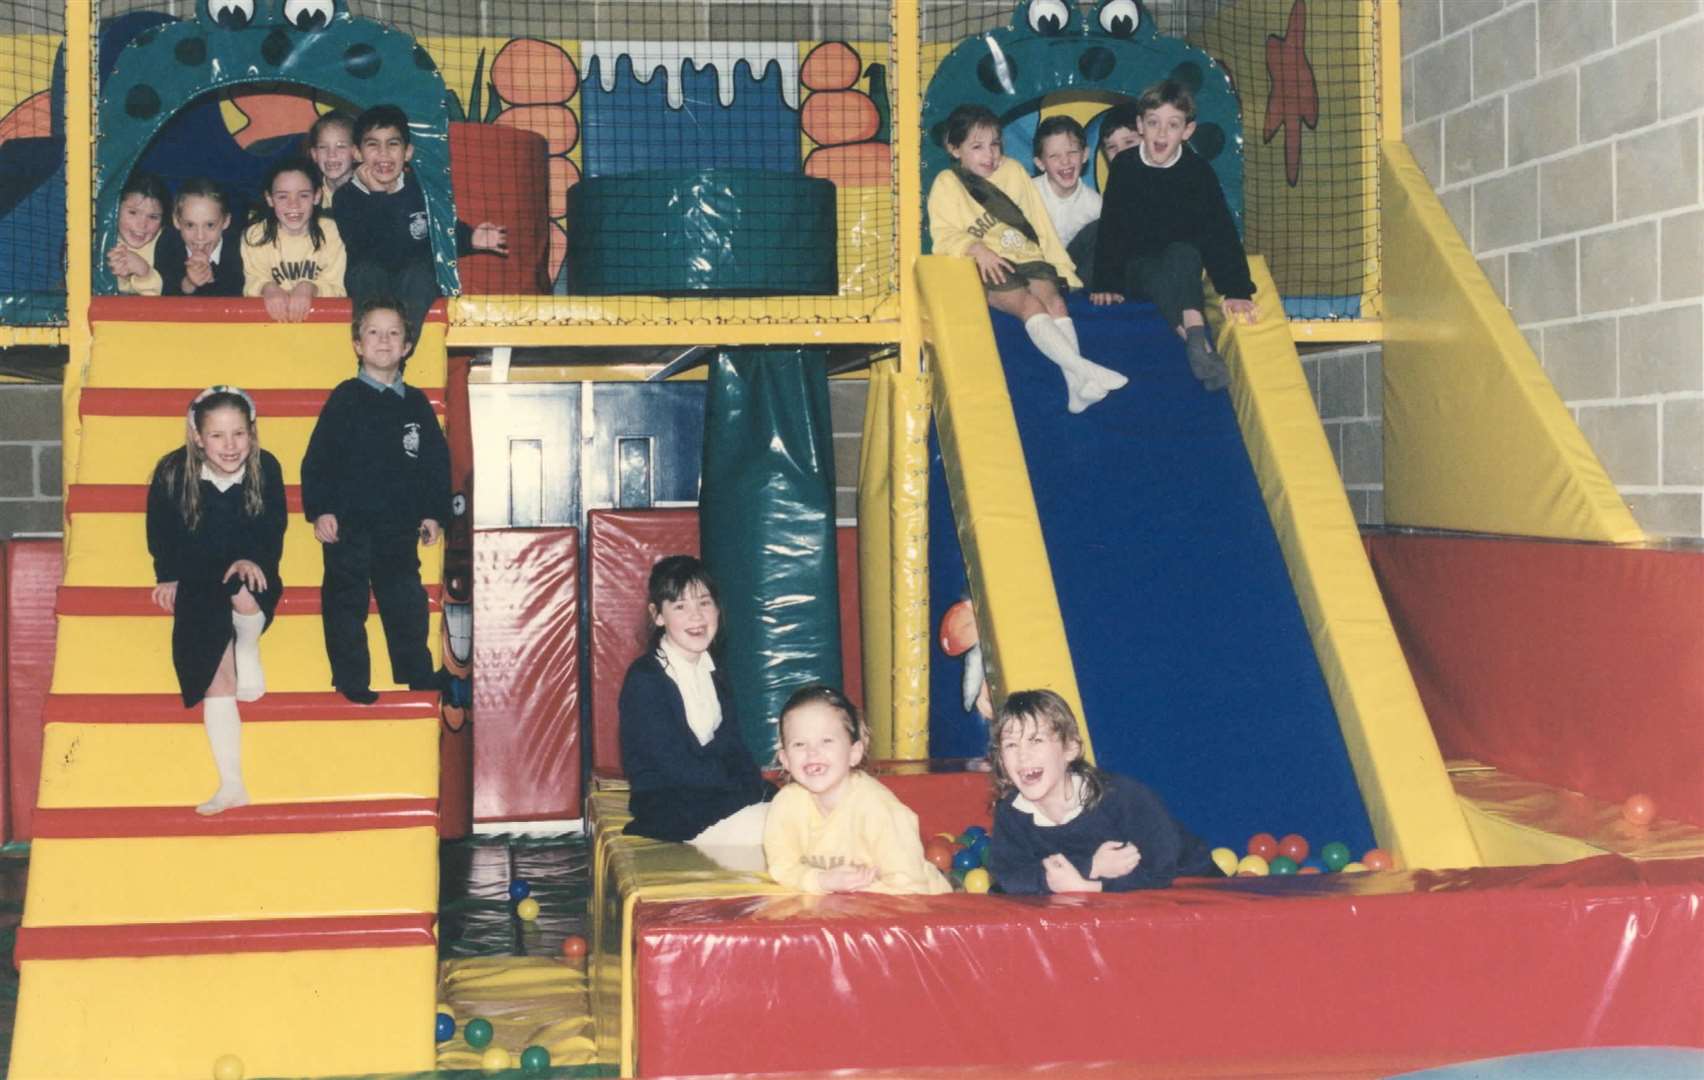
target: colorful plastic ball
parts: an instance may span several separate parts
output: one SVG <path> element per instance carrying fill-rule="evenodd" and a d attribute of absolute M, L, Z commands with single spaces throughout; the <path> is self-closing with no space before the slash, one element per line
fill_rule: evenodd
<path fill-rule="evenodd" d="M 943 871 L 947 871 L 952 868 L 956 851 L 954 844 L 937 837 L 929 840 L 924 847 L 925 856 L 928 861 Z"/>
<path fill-rule="evenodd" d="M 1281 876 L 1294 876 L 1298 871 L 1298 864 L 1290 857 L 1283 855 L 1279 855 L 1270 860 L 1269 869 L 1271 874 Z"/>
<path fill-rule="evenodd" d="M 1292 833 L 1285 836 L 1279 841 L 1278 850 L 1279 854 L 1288 858 L 1299 865 L 1307 859 L 1310 849 L 1308 842 L 1304 836 Z"/>
<path fill-rule="evenodd" d="M 1621 814 L 1628 823 L 1637 826 L 1647 826 L 1656 818 L 1656 805 L 1649 796 L 1641 793 L 1629 796 L 1622 805 Z"/>
<path fill-rule="evenodd" d="M 233 1054 L 225 1054 L 218 1057 L 214 1062 L 212 1072 L 213 1080 L 243 1080 L 245 1073 L 245 1067 L 242 1059 Z"/>
<path fill-rule="evenodd" d="M 1311 861 L 1300 866 L 1297 871 L 1298 875 L 1317 875 L 1321 873 L 1321 867 Z"/>
<path fill-rule="evenodd" d="M 1366 865 L 1359 861 L 1351 861 L 1343 866 L 1340 872 L 1345 873 L 1354 873 L 1365 872 L 1369 869 Z"/>
<path fill-rule="evenodd" d="M 988 893 L 992 884 L 992 880 L 988 870 L 978 867 L 967 872 L 964 876 L 964 888 L 967 893 L 980 894 Z"/>
<path fill-rule="evenodd" d="M 981 861 L 979 854 L 967 848 L 958 851 L 953 857 L 952 864 L 954 870 L 960 872 L 967 872 L 978 867 Z"/>
<path fill-rule="evenodd" d="M 1242 858 L 1237 865 L 1237 875 L 1267 876 L 1270 872 L 1270 867 L 1268 861 L 1258 854 L 1250 853 Z"/>
<path fill-rule="evenodd" d="M 516 914 L 522 921 L 531 922 L 538 918 L 540 911 L 540 905 L 536 899 L 528 897 L 519 901 L 516 907 Z"/>
<path fill-rule="evenodd" d="M 1393 869 L 1394 861 L 1388 853 L 1380 848 L 1374 848 L 1365 853 L 1360 861 L 1364 864 L 1367 869 L 1373 871 L 1383 871 Z"/>
<path fill-rule="evenodd" d="M 441 1011 L 436 1014 L 435 1029 L 435 1041 L 443 1042 L 453 1038 L 456 1030 L 456 1024 L 454 1018 L 451 1014 Z"/>
<path fill-rule="evenodd" d="M 1351 860 L 1351 852 L 1345 843 L 1334 841 L 1323 846 L 1319 853 L 1320 860 L 1326 869 L 1333 872 L 1341 871 Z"/>
<path fill-rule="evenodd" d="M 530 883 L 523 879 L 515 879 L 508 887 L 508 894 L 511 899 L 517 901 L 527 898 L 531 893 Z"/>
<path fill-rule="evenodd" d="M 586 956 L 588 948 L 585 938 L 578 935 L 568 935 L 563 939 L 561 950 L 564 959 L 570 961 L 579 961 Z"/>
<path fill-rule="evenodd" d="M 966 599 L 953 604 L 943 615 L 939 630 L 939 643 L 942 651 L 949 656 L 959 656 L 978 642 L 979 636 L 975 621 L 974 609 L 970 601 Z"/>
<path fill-rule="evenodd" d="M 510 1053 L 507 1049 L 496 1046 L 490 1046 L 484 1050 L 481 1059 L 481 1070 L 488 1075 L 495 1074 L 511 1068 L 512 1060 Z"/>
<path fill-rule="evenodd" d="M 483 1049 L 491 1043 L 494 1033 L 491 1023 L 483 1018 L 474 1018 L 466 1023 L 463 1033 L 465 1039 L 469 1046 L 475 1049 Z"/>
<path fill-rule="evenodd" d="M 961 836 L 964 838 L 968 838 L 966 842 L 971 842 L 988 837 L 989 833 L 985 828 L 979 825 L 973 824 L 966 827 Z"/>
<path fill-rule="evenodd" d="M 1234 851 L 1227 847 L 1216 847 L 1211 852 L 1211 857 L 1216 866 L 1228 877 L 1235 876 L 1237 870 L 1238 858 Z"/>
<path fill-rule="evenodd" d="M 1246 848 L 1247 854 L 1259 856 L 1263 860 L 1269 860 L 1278 854 L 1278 841 L 1269 833 L 1262 832 L 1250 837 Z"/>
<path fill-rule="evenodd" d="M 523 1050 L 520 1060 L 520 1065 L 524 1075 L 533 1076 L 544 1076 L 550 1068 L 550 1053 L 545 1047 L 538 1045 L 532 1045 Z"/>

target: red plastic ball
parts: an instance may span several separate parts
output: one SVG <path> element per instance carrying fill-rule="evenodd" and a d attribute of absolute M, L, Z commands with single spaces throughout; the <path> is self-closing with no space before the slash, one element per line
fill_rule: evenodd
<path fill-rule="evenodd" d="M 954 843 L 938 837 L 930 840 L 924 846 L 925 857 L 931 863 L 944 872 L 950 871 L 957 848 Z"/>
<path fill-rule="evenodd" d="M 1278 842 L 1278 853 L 1299 864 L 1306 860 L 1310 850 L 1309 844 L 1305 837 L 1292 833 L 1285 836 Z"/>
<path fill-rule="evenodd" d="M 957 656 L 965 652 L 978 643 L 979 637 L 973 608 L 969 600 L 961 600 L 949 608 L 942 618 L 939 636 L 939 643 L 942 650 L 947 656 Z"/>
<path fill-rule="evenodd" d="M 1383 871 L 1393 869 L 1394 861 L 1390 854 L 1380 848 L 1375 848 L 1365 852 L 1360 861 L 1370 871 Z"/>
<path fill-rule="evenodd" d="M 1303 865 L 1297 871 L 1298 875 L 1316 875 L 1321 873 L 1320 867 L 1309 865 Z"/>
<path fill-rule="evenodd" d="M 1624 819 L 1631 824 L 1638 826 L 1647 826 L 1656 818 L 1656 805 L 1649 796 L 1641 793 L 1629 796 L 1623 804 L 1621 813 Z"/>
<path fill-rule="evenodd" d="M 563 940 L 561 949 L 564 960 L 575 961 L 582 959 L 586 956 L 588 948 L 585 938 L 578 935 L 568 935 Z"/>
<path fill-rule="evenodd" d="M 1269 833 L 1262 832 L 1250 837 L 1247 846 L 1247 853 L 1251 855 L 1257 855 L 1268 862 L 1278 854 L 1278 840 Z"/>

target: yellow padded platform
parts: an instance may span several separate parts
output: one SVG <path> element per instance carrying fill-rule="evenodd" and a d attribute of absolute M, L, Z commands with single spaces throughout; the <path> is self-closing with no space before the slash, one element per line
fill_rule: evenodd
<path fill-rule="evenodd" d="M 1510 774 L 1476 762 L 1452 761 L 1449 771 L 1468 821 L 1489 865 L 1528 865 L 1565 862 L 1611 853 L 1638 860 L 1704 857 L 1704 829 L 1671 819 L 1659 818 L 1646 826 L 1634 826 L 1622 818 L 1620 805 Z"/>
<path fill-rule="evenodd" d="M 330 388 L 357 373 L 349 325 L 344 322 L 291 324 L 269 323 L 160 323 L 101 321 L 93 323 L 94 353 L 102 361 L 93 365 L 83 385 L 91 387 L 180 388 L 232 384 L 248 389 Z M 408 382 L 419 387 L 441 387 L 446 380 L 445 325 L 428 322 L 404 374 Z"/>

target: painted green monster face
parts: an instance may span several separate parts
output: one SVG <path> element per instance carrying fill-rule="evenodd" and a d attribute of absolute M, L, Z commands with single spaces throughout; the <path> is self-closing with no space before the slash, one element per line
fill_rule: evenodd
<path fill-rule="evenodd" d="M 115 284 L 100 255 L 113 244 L 119 190 L 149 144 L 175 112 L 208 93 L 249 84 L 294 84 L 320 91 L 361 108 L 383 103 L 398 105 L 408 115 L 415 152 L 413 167 L 426 195 L 441 288 L 454 290 L 454 213 L 449 191 L 447 116 L 443 83 L 429 54 L 408 35 L 371 20 L 351 17 L 345 0 L 196 0 L 196 18 L 148 28 L 127 45 L 101 87 L 95 274 L 96 291 L 113 292 Z"/>

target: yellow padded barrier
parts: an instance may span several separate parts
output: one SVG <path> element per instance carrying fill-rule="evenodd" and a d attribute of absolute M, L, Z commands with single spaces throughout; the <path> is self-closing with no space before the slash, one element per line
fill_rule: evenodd
<path fill-rule="evenodd" d="M 435 910 L 437 899 L 437 830 L 427 827 L 301 834 L 113 839 L 36 839 L 30 851 L 30 902 L 22 922 L 25 927 L 92 925 L 400 913 Z M 279 873 L 282 867 L 311 868 L 311 873 Z M 121 891 L 110 887 L 116 880 L 126 883 Z"/>
<path fill-rule="evenodd" d="M 374 720 L 263 722 L 242 725 L 244 779 L 255 803 L 282 803 L 369 798 L 437 798 L 439 719 L 429 716 L 410 720 Z M 43 767 L 38 806 L 46 808 L 156 806 L 192 806 L 205 799 L 218 783 L 198 711 L 187 711 L 185 724 L 53 723 L 44 728 Z"/>
<path fill-rule="evenodd" d="M 12 1080 L 90 1080 L 97 1077 L 152 1080 L 210 1077 L 216 1058 L 239 1049 L 247 1077 L 319 1076 L 431 1070 L 436 1056 L 431 1031 L 437 962 L 434 947 L 62 961 L 27 961 L 23 966 L 10 1073 Z"/>
<path fill-rule="evenodd" d="M 915 264 L 925 323 L 924 336 L 933 360 L 936 423 L 988 672 L 998 698 L 1014 687 L 1047 687 L 1063 695 L 1078 717 L 1086 757 L 1093 760 L 1088 723 L 1081 700 L 1022 449 L 981 284 L 970 259 L 924 255 Z"/>
<path fill-rule="evenodd" d="M 469 1018 L 484 1017 L 493 1024 L 495 1045 L 506 1047 L 518 1058 L 520 1049 L 537 1044 L 548 1050 L 553 1068 L 596 1064 L 596 1045 L 585 969 L 550 957 L 504 957 L 458 957 L 442 964 L 439 1001 L 448 1006 L 460 1029 Z M 470 1046 L 460 1036 L 438 1045 L 438 1070 L 473 1070 L 481 1067 L 482 1051 Z"/>
<path fill-rule="evenodd" d="M 171 658 L 171 618 L 164 616 L 60 616 L 60 630 L 52 689 L 54 693 L 101 693 L 118 687 L 129 693 L 179 693 L 179 689 Z M 332 685 L 320 615 L 279 615 L 261 640 L 262 659 L 269 691 L 296 692 L 331 691 Z M 379 616 L 370 613 L 366 625 L 371 661 L 372 688 L 379 691 L 400 689 L 390 678 L 390 667 Z M 440 647 L 440 612 L 429 615 L 428 642 L 435 661 Z"/>
<path fill-rule="evenodd" d="M 870 728 L 873 754 L 884 759 L 896 757 L 893 706 L 894 697 L 893 676 L 897 634 L 892 604 L 892 524 L 889 518 L 892 482 L 890 466 L 892 459 L 890 411 L 893 407 L 896 364 L 890 360 L 871 366 L 862 432 L 858 498 L 858 551 L 862 674 L 865 714 Z"/>
<path fill-rule="evenodd" d="M 1386 324 L 1384 351 L 1384 508 L 1390 524 L 1589 541 L 1636 542 L 1645 537 L 1519 330 L 1460 236 L 1405 145 L 1386 141 L 1381 156 Z"/>
<path fill-rule="evenodd" d="M 1468 822 L 1489 865 L 1529 865 L 1566 862 L 1612 852 L 1638 861 L 1704 857 L 1704 829 L 1677 820 L 1660 818 L 1644 826 L 1634 826 L 1623 820 L 1621 805 L 1512 775 L 1474 762 L 1452 762 L 1451 776 Z"/>
<path fill-rule="evenodd" d="M 159 455 L 183 445 L 185 423 L 181 417 L 85 416 L 82 421 L 82 445 L 76 482 L 87 484 L 148 484 Z M 262 446 L 277 458 L 286 485 L 299 485 L 301 461 L 315 422 L 315 417 L 267 418 L 263 413 L 258 420 Z"/>
<path fill-rule="evenodd" d="M 1478 865 L 1478 855 L 1455 799 L 1439 750 L 1376 584 L 1287 325 L 1276 286 L 1263 258 L 1251 257 L 1249 267 L 1257 287 L 1258 323 L 1221 329 L 1220 343 L 1235 378 L 1231 390 L 1235 413 L 1341 726 L 1354 771 L 1377 839 L 1410 867 L 1462 867 Z"/>
<path fill-rule="evenodd" d="M 295 324 L 230 322 L 168 323 L 101 321 L 93 326 L 95 353 L 101 360 L 91 365 L 85 385 L 92 387 L 159 388 L 197 388 L 226 382 L 247 389 L 330 388 L 357 373 L 349 325 L 343 321 Z M 443 323 L 427 323 L 404 374 L 410 384 L 425 388 L 444 386 L 447 369 Z M 162 452 L 182 439 L 181 432 L 158 451 Z"/>

